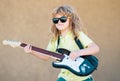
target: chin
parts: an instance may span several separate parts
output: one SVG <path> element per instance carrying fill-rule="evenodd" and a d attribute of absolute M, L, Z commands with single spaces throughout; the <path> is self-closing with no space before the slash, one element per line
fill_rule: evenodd
<path fill-rule="evenodd" d="M 57 27 L 58 30 L 64 30 L 64 28 L 62 27 Z"/>

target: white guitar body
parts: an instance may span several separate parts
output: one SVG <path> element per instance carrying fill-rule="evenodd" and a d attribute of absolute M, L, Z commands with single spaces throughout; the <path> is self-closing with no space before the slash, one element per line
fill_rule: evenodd
<path fill-rule="evenodd" d="M 59 62 L 60 61 L 53 62 L 54 66 L 61 67 L 68 67 L 68 68 L 73 70 L 79 73 L 80 71 L 80 70 L 79 66 L 83 63 L 84 59 L 80 57 L 75 60 L 75 61 L 70 59 L 68 55 L 65 55 L 64 59 L 63 60 Z"/>

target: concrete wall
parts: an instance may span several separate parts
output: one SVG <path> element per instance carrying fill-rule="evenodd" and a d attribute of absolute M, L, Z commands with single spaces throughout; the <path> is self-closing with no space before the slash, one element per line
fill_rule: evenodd
<path fill-rule="evenodd" d="M 118 0 L 0 0 L 0 53 L 0 81 L 55 81 L 59 72 L 59 70 L 52 67 L 51 65 L 52 59 L 46 62 L 39 59 L 31 55 L 27 54 L 24 53 L 23 49 L 19 48 L 14 49 L 9 46 L 4 46 L 1 42 L 5 39 L 11 39 L 26 42 L 45 49 L 49 40 L 49 33 L 52 22 L 51 21 L 51 13 L 53 9 L 59 5 L 63 4 L 67 4 L 71 5 L 75 7 L 83 22 L 84 22 L 84 26 L 87 30 L 87 32 L 92 39 L 100 46 L 100 54 L 96 55 L 99 59 L 100 61 L 99 65 L 98 70 L 93 73 L 93 75 L 95 79 L 95 81 L 119 81 L 120 69 L 119 59 L 120 57 L 119 52 L 120 54 L 120 42 L 119 44 L 120 36 L 120 6 L 120 1 Z"/>

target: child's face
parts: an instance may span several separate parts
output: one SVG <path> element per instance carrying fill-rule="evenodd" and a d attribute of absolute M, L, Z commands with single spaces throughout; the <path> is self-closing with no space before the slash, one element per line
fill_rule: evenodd
<path fill-rule="evenodd" d="M 59 21 L 55 23 L 55 25 L 59 31 L 60 29 L 61 33 L 63 31 L 69 30 L 69 20 L 70 20 L 67 16 L 60 14 L 56 14 L 56 17 L 55 15 L 56 20 L 57 20 Z"/>

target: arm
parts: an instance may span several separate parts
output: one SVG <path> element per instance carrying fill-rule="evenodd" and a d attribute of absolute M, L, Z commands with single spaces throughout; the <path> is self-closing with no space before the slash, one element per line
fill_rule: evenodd
<path fill-rule="evenodd" d="M 98 45 L 97 45 L 94 43 L 90 43 L 85 49 L 73 51 L 70 53 L 70 58 L 73 60 L 75 60 L 77 57 L 87 55 L 93 55 L 98 53 L 99 52 L 99 48 Z"/>

